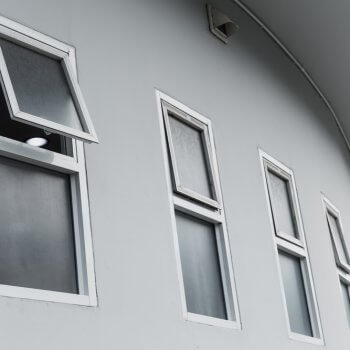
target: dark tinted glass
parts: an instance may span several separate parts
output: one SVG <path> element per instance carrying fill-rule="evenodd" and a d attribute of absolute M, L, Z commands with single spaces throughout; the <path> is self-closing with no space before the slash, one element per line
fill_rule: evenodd
<path fill-rule="evenodd" d="M 210 180 L 206 162 L 204 146 L 201 131 L 198 130 L 181 121 L 177 118 L 169 115 L 169 120 L 176 160 L 176 163 L 181 185 L 186 188 L 196 192 L 207 197 L 212 198 L 212 193 Z"/>
<path fill-rule="evenodd" d="M 297 238 L 296 230 L 296 226 L 295 221 L 293 215 L 293 211 L 290 194 L 289 185 L 287 181 L 271 172 L 269 172 L 270 188 L 271 193 L 270 194 L 272 201 L 275 225 L 278 232 L 282 232 Z"/>
<path fill-rule="evenodd" d="M 17 122 L 11 119 L 7 104 L 5 98 L 4 94 L 2 89 L 0 87 L 0 135 L 9 138 L 22 142 L 25 142 L 29 139 L 33 137 L 39 137 L 47 139 L 48 143 L 44 146 L 41 147 L 55 152 L 64 154 L 71 155 L 66 146 L 71 145 L 71 140 L 62 136 L 52 133 L 48 135 L 41 129 L 19 122 Z"/>
<path fill-rule="evenodd" d="M 0 45 L 3 52 L 6 64 L 19 106 L 21 111 L 70 127 L 80 130 L 82 130 L 82 126 L 80 122 L 64 71 L 60 61 L 0 38 Z"/>
<path fill-rule="evenodd" d="M 65 175 L 23 163 L 0 157 L 0 164 L 0 264 L 0 284 L 9 285 L 72 293 L 77 293 L 76 265 L 69 177 Z"/>
<path fill-rule="evenodd" d="M 312 336 L 312 331 L 304 284 L 300 263 L 300 259 L 292 255 L 280 251 L 279 253 L 280 263 L 283 280 L 286 301 L 287 305 L 290 327 L 293 332 L 305 335 Z"/>
<path fill-rule="evenodd" d="M 223 319 L 227 319 L 226 309 L 220 269 L 217 244 L 214 225 L 181 213 L 177 212 L 176 219 L 180 250 L 181 262 L 185 289 L 187 308 L 189 312 Z"/>

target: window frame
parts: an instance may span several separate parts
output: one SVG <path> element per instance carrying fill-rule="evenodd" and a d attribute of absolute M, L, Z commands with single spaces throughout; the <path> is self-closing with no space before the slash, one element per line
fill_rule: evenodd
<path fill-rule="evenodd" d="M 331 214 L 337 219 L 339 231 L 341 237 L 340 238 L 342 242 L 344 250 L 346 256 L 349 257 L 350 253 L 347 243 L 345 240 L 343 227 L 341 219 L 340 211 L 331 201 L 325 194 L 321 193 L 323 207 L 326 219 L 327 229 L 331 237 L 330 236 L 332 246 L 332 250 L 336 265 L 336 269 L 339 280 L 339 289 L 341 297 L 342 297 L 341 283 L 347 285 L 348 289 L 348 296 L 350 302 L 350 271 L 348 267 L 338 263 L 339 254 L 334 241 L 333 232 L 330 227 L 329 222 L 328 215 Z M 347 321 L 348 325 L 350 323 Z"/>
<path fill-rule="evenodd" d="M 221 199 L 218 190 L 218 180 L 214 172 L 212 143 L 209 134 L 209 125 L 207 120 L 193 116 L 183 111 L 175 106 L 164 100 L 162 102 L 162 107 L 165 123 L 165 127 L 167 138 L 172 169 L 174 185 L 176 192 L 199 202 L 215 208 L 221 208 Z M 178 169 L 175 151 L 173 141 L 169 119 L 170 115 L 193 128 L 201 132 L 201 137 L 205 159 L 209 183 L 213 194 L 213 198 L 210 198 L 182 185 Z"/>
<path fill-rule="evenodd" d="M 350 274 L 347 274 L 342 271 L 338 269 L 339 283 L 339 288 L 340 294 L 343 300 L 343 293 L 341 284 L 343 283 L 347 288 L 349 302 L 350 304 Z M 350 328 L 350 324 L 347 316 L 345 313 L 345 317 L 348 325 Z M 342 303 L 346 303 L 344 299 Z M 345 305 L 345 307 L 348 307 L 348 305 Z"/>
<path fill-rule="evenodd" d="M 156 89 L 156 98 L 160 127 L 161 139 L 168 191 L 169 205 L 177 271 L 182 309 L 182 315 L 184 320 L 209 325 L 233 329 L 241 329 L 241 323 L 234 277 L 231 253 L 224 210 L 213 206 L 208 206 L 206 202 L 196 201 L 190 200 L 194 197 L 187 196 L 183 196 L 174 189 L 173 183 L 173 179 L 170 168 L 172 165 L 168 148 L 166 124 L 163 106 L 165 102 L 172 107 L 186 114 L 207 125 L 208 136 L 211 146 L 213 174 L 218 180 L 218 170 L 213 139 L 213 134 L 210 120 L 165 94 Z M 182 272 L 180 252 L 176 223 L 176 210 L 215 225 L 216 240 L 217 242 L 221 276 L 222 281 L 227 315 L 233 314 L 235 319 L 222 319 L 214 317 L 192 313 L 187 310 L 184 282 Z M 219 183 L 217 181 L 217 194 L 221 202 L 221 191 Z"/>
<path fill-rule="evenodd" d="M 304 243 L 302 235 L 300 235 L 301 229 L 301 218 L 296 211 L 297 205 L 297 201 L 295 195 L 296 191 L 294 182 L 292 178 L 291 174 L 278 167 L 273 163 L 269 163 L 265 162 L 265 172 L 271 172 L 273 173 L 287 182 L 287 187 L 289 196 L 290 204 L 292 211 L 292 219 L 294 222 L 296 231 L 296 238 L 282 231 L 279 231 L 276 223 L 275 216 L 275 210 L 273 204 L 273 197 L 270 193 L 272 193 L 271 188 L 271 181 L 269 176 L 267 176 L 267 185 L 269 190 L 269 195 L 271 199 L 271 209 L 273 217 L 275 232 L 276 235 L 285 240 L 295 244 L 303 248 Z"/>
<path fill-rule="evenodd" d="M 277 160 L 260 149 L 258 149 L 261 166 L 262 175 L 270 222 L 272 230 L 273 242 L 281 292 L 282 295 L 283 305 L 287 326 L 288 335 L 290 339 L 318 345 L 325 345 L 322 327 L 312 274 L 308 251 L 305 236 L 295 181 L 294 174 L 292 170 Z M 310 322 L 313 335 L 310 336 L 298 333 L 292 331 L 289 318 L 285 289 L 283 281 L 283 277 L 279 259 L 279 251 L 283 251 L 288 254 L 298 258 L 300 263 L 306 298 Z M 292 192 L 291 206 L 296 216 L 297 222 L 296 226 L 299 232 L 296 233 L 300 239 L 296 239 L 289 235 L 278 235 L 275 223 L 274 214 L 272 207 L 271 195 L 269 191 L 269 173 L 271 168 L 273 172 L 277 170 L 287 178 L 290 182 L 289 187 Z"/>
<path fill-rule="evenodd" d="M 76 129 L 20 110 L 15 91 L 13 87 L 2 50 L 0 45 L 0 79 L 9 109 L 11 118 L 16 121 L 31 125 L 54 133 L 88 142 L 98 142 L 97 136 L 89 113 L 77 80 L 76 68 L 74 67 L 75 61 L 70 58 L 72 54 L 75 55 L 75 49 L 65 44 L 55 45 L 57 41 L 51 38 L 45 37 L 43 41 L 37 39 L 38 35 L 33 36 L 34 30 L 23 30 L 25 26 L 17 25 L 13 26 L 9 21 L 0 19 L 0 37 L 52 58 L 59 60 L 63 69 L 72 96 L 79 120 L 83 130 Z M 42 39 L 45 35 L 40 35 Z M 22 30 L 17 31 L 18 27 Z"/>
<path fill-rule="evenodd" d="M 342 269 L 347 273 L 350 273 L 350 253 L 349 248 L 345 240 L 344 236 L 344 232 L 342 222 L 340 216 L 340 211 L 332 203 L 327 197 L 323 196 L 323 200 L 324 204 L 327 223 L 331 235 L 332 245 L 334 249 L 334 253 L 337 266 Z M 336 233 L 331 229 L 329 215 L 331 215 L 335 218 L 338 228 L 339 236 L 347 261 L 342 261 L 341 255 L 339 252 L 335 242 L 336 241 L 335 236 Z"/>
<path fill-rule="evenodd" d="M 0 136 L 0 155 L 11 159 L 70 175 L 70 181 L 72 204 L 72 215 L 74 234 L 77 276 L 78 294 L 60 292 L 0 284 L 0 296 L 22 298 L 50 302 L 55 302 L 88 306 L 96 306 L 97 302 L 93 250 L 89 206 L 84 148 L 83 141 L 72 139 L 72 156 L 65 155 L 37 147 L 2 136 Z M 55 48 L 66 51 L 73 69 L 73 74 L 77 77 L 75 52 L 74 48 L 10 20 L 0 16 L 0 33 L 5 28 L 22 36 L 28 36 L 28 40 L 45 43 Z"/>
<path fill-rule="evenodd" d="M 348 295 L 349 301 L 350 303 L 350 274 L 347 274 L 342 271 L 339 270 L 338 272 L 339 280 L 340 281 L 339 286 L 341 290 L 341 283 L 342 283 L 347 286 L 348 290 Z M 340 289 L 341 294 L 342 294 L 342 292 Z M 350 327 L 350 324 L 349 325 Z"/>

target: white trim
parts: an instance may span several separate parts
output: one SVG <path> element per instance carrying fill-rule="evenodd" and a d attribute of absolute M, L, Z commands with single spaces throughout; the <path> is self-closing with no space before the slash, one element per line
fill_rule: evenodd
<path fill-rule="evenodd" d="M 10 158 L 26 162 L 31 164 L 45 167 L 49 169 L 64 172 L 68 174 L 73 174 L 79 170 L 79 165 L 74 157 L 68 156 L 51 151 L 29 145 L 26 143 L 0 136 L 0 156 L 4 156 Z M 73 147 L 75 148 L 75 143 L 73 143 Z"/>
<path fill-rule="evenodd" d="M 200 202 L 216 208 L 221 208 L 221 204 L 219 200 L 218 192 L 218 180 L 214 173 L 213 164 L 213 153 L 212 148 L 213 142 L 209 134 L 209 120 L 203 117 L 200 120 L 190 114 L 190 111 L 187 107 L 182 110 L 162 99 L 162 107 L 165 127 L 170 157 L 175 188 L 175 191 Z M 172 117 L 177 119 L 199 131 L 201 135 L 205 157 L 206 167 L 208 178 L 213 198 L 208 197 L 182 185 L 177 164 L 177 159 L 174 147 L 172 134 L 169 119 L 171 113 Z"/>
<path fill-rule="evenodd" d="M 4 285 L 0 285 L 0 293 L 1 297 L 12 297 L 24 299 L 28 299 L 40 301 L 62 303 L 79 305 L 88 306 L 93 306 L 94 303 L 89 296 L 85 295 L 74 294 L 43 290 L 38 289 L 21 287 L 15 286 Z"/>
<path fill-rule="evenodd" d="M 276 215 L 275 214 L 274 200 L 273 195 L 271 188 L 271 180 L 267 173 L 272 173 L 276 176 L 281 178 L 287 183 L 287 187 L 289 198 L 288 198 L 290 206 L 292 211 L 291 214 L 292 218 L 296 231 L 295 233 L 296 237 L 294 237 L 287 233 L 280 231 L 278 227 L 275 219 L 274 220 L 274 224 L 275 230 L 276 235 L 294 244 L 299 245 L 303 247 L 304 243 L 302 235 L 300 234 L 301 230 L 301 218 L 297 210 L 298 207 L 297 204 L 296 192 L 293 179 L 293 175 L 284 165 L 284 169 L 277 166 L 272 162 L 266 158 L 265 167 L 266 179 L 271 206 L 271 210 L 273 214 L 273 219 Z"/>
<path fill-rule="evenodd" d="M 289 338 L 295 340 L 320 345 L 325 345 L 324 340 L 323 333 L 316 296 L 315 290 L 305 237 L 302 221 L 300 208 L 293 171 L 280 162 L 261 150 L 258 150 L 261 169 L 267 203 L 269 218 L 271 224 L 274 246 L 276 262 L 278 273 L 283 305 Z M 300 261 L 306 297 L 313 336 L 309 336 L 295 333 L 291 329 L 288 313 L 288 308 L 284 290 L 283 278 L 279 258 L 279 250 L 284 251 L 291 255 L 298 257 Z M 291 182 L 291 189 L 293 192 L 294 199 L 291 204 L 294 208 L 295 214 L 298 219 L 298 232 L 302 245 L 299 245 L 289 239 L 279 237 L 276 233 L 270 196 L 269 191 L 267 174 L 266 169 L 266 163 L 273 164 L 273 166 L 279 168 L 284 172 L 288 174 Z"/>
<path fill-rule="evenodd" d="M 289 331 L 288 333 L 290 339 L 306 343 L 322 346 L 326 345 L 325 344 L 323 339 L 312 337 L 296 333 Z"/>
<path fill-rule="evenodd" d="M 87 284 L 85 288 L 85 294 L 89 293 L 88 294 L 90 298 L 91 306 L 97 306 L 97 298 L 96 287 L 95 272 L 94 261 L 93 244 L 91 227 L 90 216 L 90 212 L 88 192 L 87 178 L 85 162 L 85 158 L 84 145 L 82 141 L 77 141 L 77 154 L 81 168 L 79 172 L 79 176 L 78 181 L 79 181 L 78 194 L 80 201 L 80 205 L 81 235 L 83 233 L 84 241 L 85 264 Z"/>
<path fill-rule="evenodd" d="M 47 40 L 47 43 L 43 41 L 45 37 L 41 36 L 39 41 L 30 35 L 34 32 L 21 25 L 22 32 L 18 32 L 17 26 L 14 28 L 9 27 L 9 21 L 0 16 L 0 37 L 4 37 L 8 40 L 16 43 L 60 61 L 72 96 L 83 131 L 58 123 L 49 120 L 45 118 L 30 114 L 20 110 L 16 95 L 11 80 L 3 53 L 0 47 L 0 62 L 1 84 L 4 90 L 10 111 L 11 118 L 17 121 L 42 128 L 48 131 L 58 133 L 65 136 L 70 137 L 89 142 L 99 142 L 89 114 L 75 74 L 75 70 L 72 66 L 72 61 L 69 57 L 75 50 L 61 51 L 62 45 L 55 47 L 56 40 Z M 65 50 L 68 48 L 64 45 Z"/>
<path fill-rule="evenodd" d="M 342 283 L 348 286 L 348 296 L 350 302 L 350 272 L 349 265 L 342 262 L 341 261 L 335 242 L 334 234 L 330 226 L 329 221 L 328 214 L 333 215 L 337 220 L 340 237 L 346 257 L 349 259 L 350 252 L 345 240 L 344 236 L 344 232 L 343 228 L 339 209 L 333 204 L 325 194 L 321 193 L 322 204 L 326 218 L 327 229 L 330 235 L 333 253 L 336 265 L 337 275 L 339 279 L 339 292 L 344 304 L 342 288 Z M 346 314 L 345 317 L 348 324 L 348 318 Z M 344 306 L 347 307 L 347 305 Z"/>
<path fill-rule="evenodd" d="M 350 251 L 344 236 L 344 231 L 341 218 L 340 216 L 340 212 L 330 200 L 324 195 L 322 195 L 323 199 L 323 203 L 329 230 L 331 236 L 332 244 L 334 251 L 335 260 L 338 267 L 344 270 L 348 273 L 350 273 Z M 339 233 L 339 238 L 341 242 L 343 250 L 345 256 L 347 261 L 343 261 L 342 257 L 340 253 L 336 244 L 336 239 L 335 235 Z M 338 232 L 333 232 L 329 220 L 329 215 L 332 215 L 335 219 L 336 223 L 338 227 Z"/>
<path fill-rule="evenodd" d="M 348 274 L 346 274 L 339 269 L 338 268 L 339 282 L 339 292 L 343 300 L 343 303 L 345 303 L 345 308 L 347 308 L 349 307 L 348 303 L 350 303 L 350 275 Z M 349 300 L 348 302 L 344 300 L 343 296 L 342 285 L 343 283 L 347 289 L 347 296 Z M 346 320 L 348 325 L 350 326 L 349 320 L 345 310 L 344 311 L 344 316 Z"/>
<path fill-rule="evenodd" d="M 184 318 L 188 321 L 190 321 L 207 325 L 233 329 L 242 329 L 236 324 L 238 323 L 233 321 L 220 319 L 208 316 L 195 314 L 193 313 L 188 312 L 186 318 Z"/>
<path fill-rule="evenodd" d="M 233 272 L 232 260 L 225 218 L 224 209 L 204 207 L 189 200 L 174 194 L 172 183 L 172 176 L 170 172 L 170 160 L 168 157 L 168 153 L 166 133 L 164 122 L 162 101 L 165 101 L 178 109 L 187 113 L 201 122 L 205 122 L 208 126 L 208 132 L 210 139 L 213 158 L 213 175 L 218 178 L 218 171 L 212 132 L 210 122 L 201 115 L 161 92 L 156 89 L 156 98 L 160 129 L 161 139 L 168 191 L 170 213 L 173 236 L 175 255 L 181 302 L 183 318 L 186 320 L 211 325 L 236 329 L 241 329 L 240 313 L 238 305 L 237 295 Z M 227 282 L 223 285 L 227 312 L 229 318 L 230 307 L 233 307 L 235 320 L 222 319 L 201 315 L 193 314 L 187 310 L 185 291 L 181 264 L 180 251 L 176 226 L 175 210 L 181 211 L 215 224 L 216 229 L 219 225 L 222 229 L 221 235 L 216 232 L 216 237 L 221 236 L 221 240 L 217 246 L 221 248 L 220 257 L 222 278 L 224 273 Z M 219 181 L 218 182 L 217 193 L 220 203 L 222 196 Z M 225 260 L 227 266 L 222 266 L 222 260 Z"/>
<path fill-rule="evenodd" d="M 3 16 L 0 16 L 0 25 L 11 30 L 16 32 L 20 34 L 23 33 L 28 36 L 32 38 L 38 42 L 43 42 L 68 54 L 73 47 L 69 45 L 37 31 L 33 29 L 19 23 Z"/>
<path fill-rule="evenodd" d="M 211 210 L 201 206 L 194 203 L 191 203 L 183 198 L 176 195 L 173 196 L 173 201 L 174 207 L 176 210 L 181 211 L 190 215 L 213 223 L 220 223 L 224 220 L 220 212 L 214 211 Z"/>
<path fill-rule="evenodd" d="M 32 146 L 15 140 L 0 136 L 0 156 L 3 156 L 59 172 L 69 174 L 71 181 L 72 211 L 75 241 L 76 245 L 76 261 L 78 289 L 78 294 L 63 293 L 15 286 L 0 285 L 0 296 L 21 298 L 89 306 L 97 306 L 97 301 L 92 236 L 91 230 L 84 149 L 83 141 L 72 139 L 72 157 Z M 62 50 L 67 57 L 65 63 L 71 65 L 70 72 L 76 82 L 75 49 L 55 40 L 0 16 L 0 35 L 4 29 L 16 32 L 16 38 L 21 38 L 22 35 L 30 35 L 33 39 L 37 40 L 36 45 L 40 48 L 43 44 L 47 49 L 47 44 L 52 46 L 49 51 Z M 4 58 L 0 54 L 0 61 Z"/>
<path fill-rule="evenodd" d="M 278 245 L 279 249 L 287 253 L 295 256 L 299 258 L 305 258 L 306 256 L 306 252 L 304 248 L 297 245 L 295 245 L 288 241 L 280 238 L 281 237 L 275 237 L 275 243 Z"/>
<path fill-rule="evenodd" d="M 344 283 L 350 285 L 350 274 L 347 274 L 340 270 L 338 270 L 338 275 L 340 280 Z"/>

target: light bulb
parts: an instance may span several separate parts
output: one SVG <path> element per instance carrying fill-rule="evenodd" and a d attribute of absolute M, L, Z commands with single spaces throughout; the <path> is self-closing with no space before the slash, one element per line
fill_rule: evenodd
<path fill-rule="evenodd" d="M 48 142 L 49 141 L 45 138 L 39 137 L 33 137 L 26 140 L 26 143 L 32 146 L 41 147 L 47 144 Z"/>

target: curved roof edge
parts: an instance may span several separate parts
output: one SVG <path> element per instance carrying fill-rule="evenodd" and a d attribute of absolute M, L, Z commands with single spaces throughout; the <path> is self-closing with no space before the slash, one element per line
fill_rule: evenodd
<path fill-rule="evenodd" d="M 272 31 L 252 10 L 240 0 L 231 0 L 236 4 L 269 35 L 269 36 L 282 50 L 288 57 L 297 67 L 308 81 L 321 98 L 327 107 L 331 114 L 344 140 L 349 152 L 350 152 L 350 142 L 347 135 L 344 130 L 336 113 L 334 109 L 329 101 L 321 89 L 316 83 L 312 77 L 304 67 L 294 55 L 282 42 Z"/>

